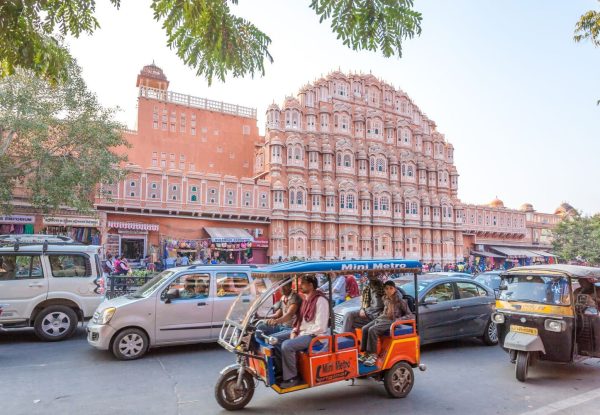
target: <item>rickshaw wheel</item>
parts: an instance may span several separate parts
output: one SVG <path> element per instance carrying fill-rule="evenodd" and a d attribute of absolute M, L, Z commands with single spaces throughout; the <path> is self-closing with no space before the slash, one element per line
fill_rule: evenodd
<path fill-rule="evenodd" d="M 517 357 L 516 362 L 517 360 L 515 371 L 517 380 L 521 382 L 525 382 L 527 378 L 528 366 L 529 366 L 530 356 L 529 352 L 521 351 L 517 351 Z"/>
<path fill-rule="evenodd" d="M 229 411 L 238 410 L 243 408 L 249 403 L 253 396 L 254 392 L 254 381 L 251 375 L 247 372 L 243 374 L 241 389 L 236 391 L 236 387 L 238 375 L 238 369 L 232 369 L 221 375 L 215 386 L 215 397 L 220 406 Z"/>
<path fill-rule="evenodd" d="M 408 395 L 412 388 L 414 383 L 414 374 L 411 366 L 405 362 L 397 362 L 385 373 L 383 381 L 386 391 L 391 398 L 403 398 Z"/>

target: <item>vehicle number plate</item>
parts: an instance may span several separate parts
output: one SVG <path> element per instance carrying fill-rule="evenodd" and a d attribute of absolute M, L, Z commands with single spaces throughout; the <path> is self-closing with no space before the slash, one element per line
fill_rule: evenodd
<path fill-rule="evenodd" d="M 513 325 L 510 326 L 510 331 L 520 333 L 535 335 L 538 335 L 538 329 L 536 328 Z"/>

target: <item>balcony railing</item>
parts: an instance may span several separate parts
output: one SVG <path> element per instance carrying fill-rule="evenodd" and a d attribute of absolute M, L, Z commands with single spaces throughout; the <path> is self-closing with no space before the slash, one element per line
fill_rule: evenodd
<path fill-rule="evenodd" d="M 257 115 L 256 109 L 228 103 L 208 99 L 175 92 L 146 87 L 139 88 L 139 96 L 150 99 L 154 99 L 171 103 L 188 106 L 189 107 L 202 109 L 249 118 L 256 119 Z"/>

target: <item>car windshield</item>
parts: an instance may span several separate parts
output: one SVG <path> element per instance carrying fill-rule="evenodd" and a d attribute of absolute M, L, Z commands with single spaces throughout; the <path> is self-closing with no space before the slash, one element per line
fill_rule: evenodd
<path fill-rule="evenodd" d="M 165 270 L 138 288 L 134 293 L 130 295 L 130 297 L 137 298 L 145 298 L 149 296 L 167 279 L 174 273 L 173 271 Z"/>
<path fill-rule="evenodd" d="M 252 283 L 242 290 L 230 308 L 226 319 L 241 325 L 251 309 L 256 309 L 256 313 L 260 315 L 267 315 L 273 306 L 273 295 L 266 295 L 263 297 L 263 293 L 267 292 L 267 287 L 271 287 L 273 283 L 261 278 L 256 278 Z"/>
<path fill-rule="evenodd" d="M 499 275 L 500 274 L 481 274 L 475 278 L 475 281 L 479 282 L 495 290 L 500 286 L 501 279 Z"/>
<path fill-rule="evenodd" d="M 500 300 L 530 302 L 558 305 L 570 305 L 569 285 L 567 278 L 561 277 L 553 277 L 534 275 L 520 275 L 514 276 L 502 277 Z"/>
<path fill-rule="evenodd" d="M 415 287 L 414 282 L 409 282 L 400 286 L 400 288 L 402 288 L 406 294 L 414 297 L 415 295 Z M 417 285 L 419 293 L 423 291 L 424 289 L 430 285 L 430 281 L 426 280 L 420 280 L 422 281 L 418 281 Z"/>

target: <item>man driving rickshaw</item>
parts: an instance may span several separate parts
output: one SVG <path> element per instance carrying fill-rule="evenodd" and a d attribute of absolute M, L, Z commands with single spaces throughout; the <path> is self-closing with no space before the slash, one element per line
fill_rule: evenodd
<path fill-rule="evenodd" d="M 496 312 L 492 317 L 497 326 L 500 342 L 504 349 L 509 352 L 511 362 L 516 364 L 516 378 L 523 382 L 527 379 L 529 366 L 538 360 L 554 362 L 569 363 L 588 357 L 600 357 L 600 320 L 597 301 L 597 287 L 592 283 L 600 278 L 600 268 L 585 267 L 561 264 L 518 267 L 509 270 L 501 275 L 500 295 L 496 302 Z M 573 286 L 578 283 L 581 286 L 573 291 Z"/>
<path fill-rule="evenodd" d="M 331 284 L 331 278 L 349 271 L 363 273 L 367 275 L 396 270 L 417 275 L 421 265 L 416 261 L 396 260 L 362 261 L 324 261 L 283 263 L 253 270 L 253 280 L 270 279 L 269 288 L 259 295 L 253 284 L 242 292 L 232 306 L 220 334 L 219 344 L 237 356 L 237 363 L 224 369 L 215 387 L 215 395 L 218 402 L 223 408 L 231 410 L 243 408 L 252 398 L 256 379 L 279 393 L 287 393 L 339 381 L 367 377 L 382 381 L 389 395 L 396 398 L 405 397 L 410 391 L 414 382 L 413 368 L 426 369 L 419 362 L 419 341 L 416 319 L 397 321 L 387 325 L 385 332 L 374 332 L 370 350 L 378 351 L 377 365 L 367 366 L 358 361 L 359 343 L 355 331 L 334 334 L 328 329 L 334 326 L 333 316 L 331 312 L 331 292 L 328 299 L 317 288 L 316 274 L 326 274 Z M 258 330 L 259 316 L 272 309 L 274 292 L 294 280 L 300 291 L 306 295 L 290 338 L 279 334 L 268 335 Z M 279 380 L 276 375 L 277 347 L 281 347 L 283 366 L 283 379 Z M 367 328 L 366 339 L 370 336 Z"/>

